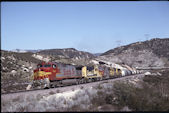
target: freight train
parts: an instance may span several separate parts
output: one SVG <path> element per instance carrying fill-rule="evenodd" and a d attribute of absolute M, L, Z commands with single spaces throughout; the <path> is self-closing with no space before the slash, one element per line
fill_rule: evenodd
<path fill-rule="evenodd" d="M 55 62 L 42 62 L 38 64 L 36 69 L 34 71 L 33 78 L 33 82 L 31 86 L 33 86 L 33 88 L 37 87 L 46 88 L 52 88 L 65 85 L 72 84 L 78 84 L 90 82 L 103 80 L 106 79 L 119 77 L 129 75 L 133 73 L 129 70 L 125 71 L 121 69 L 110 67 L 103 65 L 99 64 L 84 66 L 79 66 L 68 64 L 59 63 Z"/>

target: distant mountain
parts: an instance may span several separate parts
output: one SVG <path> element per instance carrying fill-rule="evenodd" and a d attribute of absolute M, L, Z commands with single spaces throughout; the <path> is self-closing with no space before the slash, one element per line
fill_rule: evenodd
<path fill-rule="evenodd" d="M 94 56 L 99 56 L 103 53 L 93 53 Z"/>
<path fill-rule="evenodd" d="M 19 49 L 10 50 L 13 52 L 23 53 L 27 52 L 27 51 Z"/>
<path fill-rule="evenodd" d="M 96 57 L 91 53 L 82 51 L 79 51 L 73 48 L 66 48 L 64 49 L 48 49 L 37 52 L 38 54 L 49 55 L 55 57 L 67 58 L 80 59 L 88 59 Z"/>
<path fill-rule="evenodd" d="M 104 59 L 110 60 L 117 63 L 125 63 L 131 66 L 167 66 L 169 65 L 169 38 L 159 39 L 161 38 L 153 38 L 155 39 L 147 40 L 149 41 L 139 42 L 133 43 L 128 45 L 119 47 L 109 50 L 106 52 L 102 54 L 101 54 L 99 58 Z"/>
<path fill-rule="evenodd" d="M 35 53 L 41 51 L 41 49 L 37 50 L 27 50 L 19 49 L 10 50 L 13 52 L 23 53 L 30 52 Z"/>
<path fill-rule="evenodd" d="M 41 51 L 43 49 L 39 49 L 37 50 L 27 50 L 25 51 L 35 53 Z"/>

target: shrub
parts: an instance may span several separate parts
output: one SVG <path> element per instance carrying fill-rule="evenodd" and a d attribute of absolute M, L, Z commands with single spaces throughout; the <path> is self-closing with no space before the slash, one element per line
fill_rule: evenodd
<path fill-rule="evenodd" d="M 82 86 L 80 86 L 80 89 L 84 89 L 84 87 Z"/>
<path fill-rule="evenodd" d="M 36 98 L 38 101 L 42 99 L 44 97 L 40 94 L 38 94 L 37 93 Z"/>
<path fill-rule="evenodd" d="M 72 87 L 72 91 L 75 91 L 74 87 L 73 89 Z"/>
<path fill-rule="evenodd" d="M 58 88 L 56 92 L 59 93 L 60 93 L 60 90 Z"/>
<path fill-rule="evenodd" d="M 128 106 L 131 109 L 137 111 L 165 111 L 169 110 L 169 93 L 168 88 L 169 90 L 169 83 L 166 81 L 169 81 L 168 76 L 168 75 L 163 74 L 163 76 L 145 76 L 143 80 L 145 81 L 142 84 L 142 88 L 140 88 L 136 87 L 129 83 L 125 83 L 119 82 L 120 83 L 115 83 L 113 89 L 114 95 L 117 97 L 116 102 L 117 103 L 111 103 L 117 105 L 120 107 Z M 109 98 L 108 100 L 107 98 L 107 102 L 110 102 Z"/>
<path fill-rule="evenodd" d="M 56 93 L 54 91 L 50 91 L 49 94 L 52 95 Z"/>
<path fill-rule="evenodd" d="M 131 102 L 130 101 L 130 99 L 132 95 L 132 93 L 134 93 L 136 89 L 133 85 L 132 87 L 132 84 L 128 83 L 117 82 L 114 84 L 113 91 L 114 94 L 113 95 L 118 98 L 116 100 L 113 104 L 119 105 L 117 106 L 122 107 L 127 106 L 127 103 Z"/>

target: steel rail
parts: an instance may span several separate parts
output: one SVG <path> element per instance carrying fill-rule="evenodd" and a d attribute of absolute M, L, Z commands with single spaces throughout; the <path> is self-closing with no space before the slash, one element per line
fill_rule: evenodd
<path fill-rule="evenodd" d="M 1 93 L 1 97 L 2 95 L 15 94 L 15 93 L 32 92 L 32 91 L 38 91 L 38 90 L 49 90 L 49 89 L 56 89 L 56 88 L 60 88 L 60 87 L 69 87 L 69 86 L 74 86 L 75 85 L 89 84 L 89 83 L 94 83 L 94 82 L 102 82 L 103 81 L 111 80 L 111 79 L 124 78 L 129 76 L 135 76 L 140 74 L 132 74 L 132 75 L 127 75 L 127 76 L 120 76 L 120 77 L 115 77 L 115 78 L 108 78 L 108 79 L 103 79 L 103 80 L 100 80 L 98 81 L 97 79 L 96 81 L 92 81 L 92 82 L 80 83 L 80 84 L 63 85 L 63 86 L 55 87 L 55 88 L 48 88 L 48 89 L 32 89 L 32 90 L 21 90 L 21 91 L 17 91 L 17 92 Z M 140 73 L 141 74 L 141 73 Z"/>

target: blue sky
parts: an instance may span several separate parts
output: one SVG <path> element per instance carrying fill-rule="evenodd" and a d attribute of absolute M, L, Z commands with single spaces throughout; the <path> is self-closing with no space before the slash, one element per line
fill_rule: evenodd
<path fill-rule="evenodd" d="M 120 45 L 126 45 L 138 41 L 144 41 L 148 39 L 155 38 L 169 38 L 169 2 L 165 1 L 118 1 L 100 2 L 95 2 L 1 2 L 1 50 L 24 49 L 37 49 L 72 48 L 76 48 L 77 50 L 86 51 L 93 53 L 99 53 L 105 52 L 110 49 L 114 48 Z"/>

